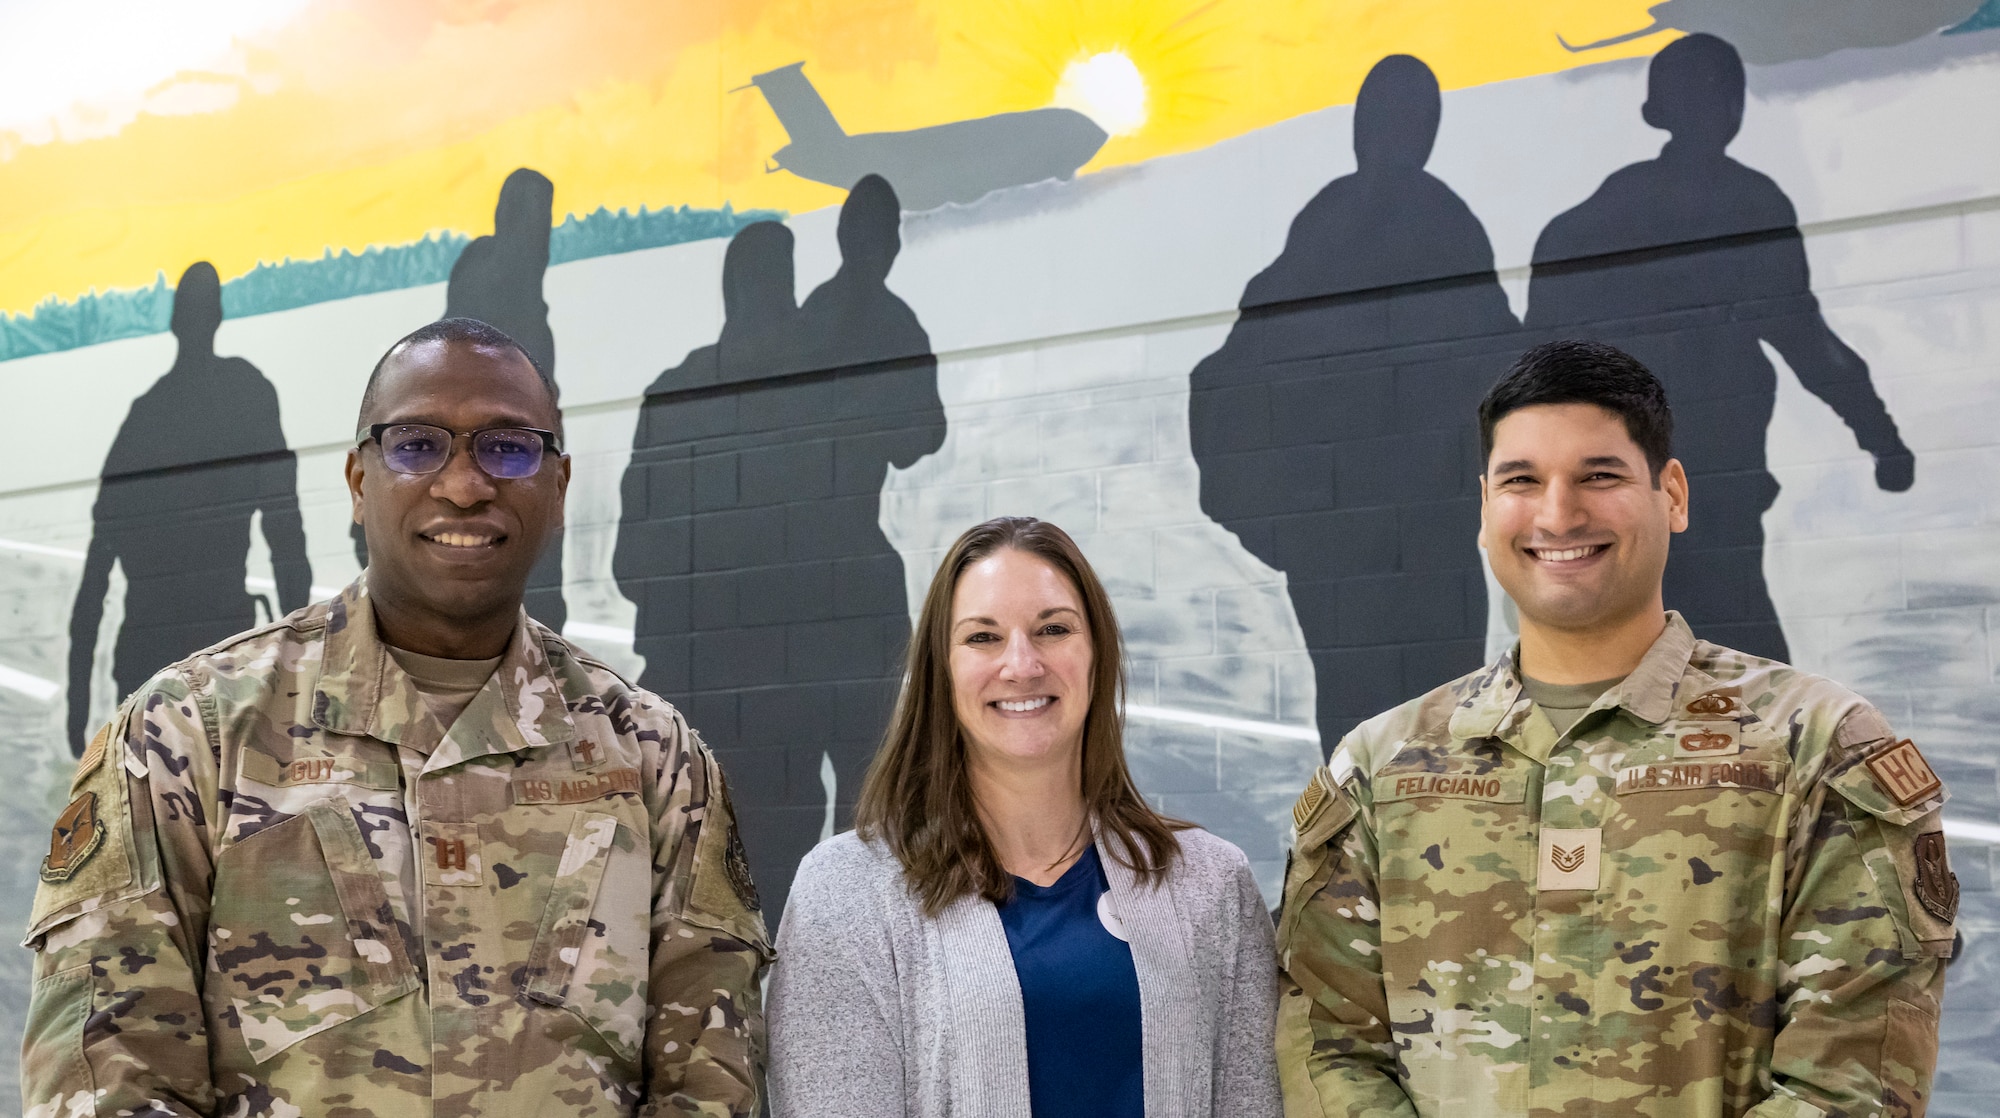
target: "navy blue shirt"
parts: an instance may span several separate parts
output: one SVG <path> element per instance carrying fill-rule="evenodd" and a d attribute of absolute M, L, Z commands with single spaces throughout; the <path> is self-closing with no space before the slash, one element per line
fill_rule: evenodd
<path fill-rule="evenodd" d="M 1140 994 L 1130 948 L 1108 904 L 1108 883 L 1095 846 L 1087 846 L 1082 856 L 1054 884 L 1044 887 L 1016 877 L 1014 898 L 999 908 L 1023 996 L 1032 1118 L 1143 1118 L 1143 1062 Z"/>

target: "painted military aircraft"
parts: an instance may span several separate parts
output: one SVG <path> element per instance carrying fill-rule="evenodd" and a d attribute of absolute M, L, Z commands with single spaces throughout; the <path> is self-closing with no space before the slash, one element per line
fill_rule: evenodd
<path fill-rule="evenodd" d="M 1601 49 L 1667 30 L 1710 33 L 1731 42 L 1746 63 L 1758 65 L 1822 57 L 1839 49 L 1893 46 L 1928 36 L 1967 20 L 1983 6 L 1980 0 L 1703 0 L 1665 0 L 1650 7 L 1651 25 L 1574 47 L 1558 34 L 1559 43 L 1572 53 Z"/>
<path fill-rule="evenodd" d="M 753 76 L 749 84 L 761 91 L 791 140 L 774 154 L 768 172 L 784 170 L 806 179 L 846 189 L 868 173 L 880 174 L 892 184 L 905 211 L 927 210 L 949 202 L 970 203 L 995 190 L 1054 178 L 1067 180 L 1103 146 L 1109 136 L 1085 114 L 1061 107 L 1000 114 L 899 132 L 847 134 L 803 71 L 803 61 Z"/>

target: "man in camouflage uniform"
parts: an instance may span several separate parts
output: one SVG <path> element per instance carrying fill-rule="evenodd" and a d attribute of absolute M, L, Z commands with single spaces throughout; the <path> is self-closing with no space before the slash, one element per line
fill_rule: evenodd
<path fill-rule="evenodd" d="M 28 1115 L 751 1115 L 758 1109 L 762 1044 L 760 980 L 771 955 L 717 766 L 680 714 L 525 616 L 521 596 L 540 549 L 560 523 L 569 471 L 553 391 L 519 346 L 485 324 L 459 318 L 427 326 L 391 349 L 371 380 L 347 474 L 373 562 L 341 596 L 209 649 L 161 672 L 127 701 L 83 757 L 46 859 L 26 944 L 38 952 L 22 1065 Z"/>
<path fill-rule="evenodd" d="M 1611 347 L 1562 341 L 1529 351 L 1483 403 L 1482 539 L 1496 576 L 1520 608 L 1521 643 L 1488 667 L 1364 723 L 1344 739 L 1301 796 L 1278 936 L 1284 975 L 1277 1044 L 1288 1115 L 1591 1115 L 1922 1115 L 1931 1090 L 1945 958 L 1953 951 L 1957 886 L 1946 865 L 1939 813 L 1946 792 L 1912 743 L 1897 738 L 1876 708 L 1832 682 L 1699 640 L 1660 597 L 1669 537 L 1688 524 L 1687 476 L 1669 456 L 1671 421 L 1660 385 L 1639 363 Z"/>

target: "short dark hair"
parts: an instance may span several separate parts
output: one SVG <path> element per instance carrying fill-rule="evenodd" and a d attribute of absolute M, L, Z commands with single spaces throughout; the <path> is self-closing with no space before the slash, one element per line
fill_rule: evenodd
<path fill-rule="evenodd" d="M 1479 407 L 1483 473 L 1493 451 L 1495 425 L 1508 414 L 1529 406 L 1577 403 L 1592 404 L 1618 415 L 1645 457 L 1656 488 L 1661 471 L 1672 456 L 1673 421 L 1665 390 L 1659 380 L 1636 358 L 1610 345 L 1580 340 L 1559 340 L 1539 345 L 1527 350 L 1489 391 Z"/>
<path fill-rule="evenodd" d="M 359 427 L 367 424 L 375 404 L 380 375 L 389 358 L 407 346 L 432 342 L 463 343 L 485 348 L 514 350 L 528 361 L 548 394 L 551 405 L 556 408 L 558 426 L 560 422 L 559 390 L 553 378 L 520 343 L 499 329 L 481 320 L 468 317 L 449 317 L 429 323 L 406 335 L 391 345 L 378 360 L 366 382 L 357 420 Z"/>

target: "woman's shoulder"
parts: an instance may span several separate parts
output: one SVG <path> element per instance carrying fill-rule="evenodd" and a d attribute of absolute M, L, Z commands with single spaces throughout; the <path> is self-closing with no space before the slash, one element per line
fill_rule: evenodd
<path fill-rule="evenodd" d="M 824 945 L 839 942 L 878 948 L 890 941 L 905 942 L 923 926 L 925 919 L 921 905 L 909 887 L 899 860 L 885 843 L 862 839 L 852 831 L 830 837 L 813 848 L 801 861 L 788 891 L 777 944 L 781 955 L 809 943 Z"/>
<path fill-rule="evenodd" d="M 801 861 L 798 872 L 801 878 L 808 874 L 848 874 L 860 872 L 886 872 L 900 869 L 897 860 L 886 844 L 876 840 L 864 839 L 855 831 L 849 830 L 824 839 L 811 849 Z"/>
<path fill-rule="evenodd" d="M 901 888 L 902 868 L 894 855 L 884 843 L 862 839 L 855 831 L 846 831 L 821 841 L 800 862 L 788 897 L 810 901 L 823 896 L 849 897 L 891 886 Z"/>
<path fill-rule="evenodd" d="M 1248 870 L 1248 859 L 1244 852 L 1233 843 L 1199 827 L 1191 827 L 1175 832 L 1181 848 L 1177 869 L 1193 876 L 1234 880 L 1240 870 Z"/>
<path fill-rule="evenodd" d="M 1197 940 L 1218 944 L 1234 942 L 1253 923 L 1270 928 L 1265 902 L 1246 854 L 1233 843 L 1198 827 L 1176 832 L 1182 850 L 1168 874 L 1168 886 L 1174 895 L 1176 906 L 1192 924 Z"/>
<path fill-rule="evenodd" d="M 1174 832 L 1179 848 L 1178 853 L 1168 864 L 1165 879 L 1175 891 L 1187 897 L 1197 893 L 1221 896 L 1235 892 L 1240 882 L 1251 877 L 1248 859 L 1241 849 L 1229 841 L 1198 827 L 1188 827 Z M 1109 833 L 1100 835 L 1100 842 L 1108 855 L 1121 861 L 1118 840 Z"/>

